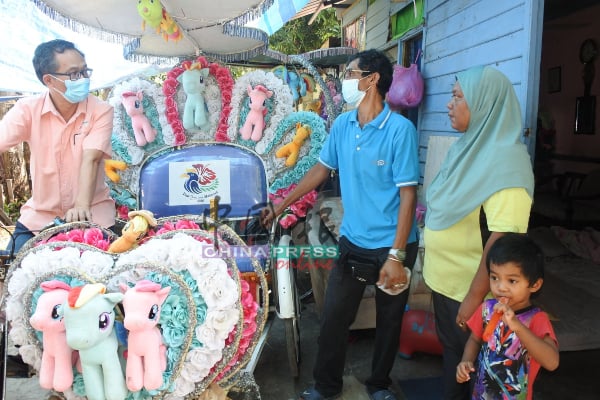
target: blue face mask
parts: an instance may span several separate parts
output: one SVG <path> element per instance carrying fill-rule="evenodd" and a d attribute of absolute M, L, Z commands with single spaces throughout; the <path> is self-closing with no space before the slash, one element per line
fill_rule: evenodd
<path fill-rule="evenodd" d="M 68 102 L 73 103 L 78 103 L 84 100 L 88 97 L 90 84 L 90 78 L 81 78 L 75 81 L 67 80 L 63 81 L 66 87 L 66 91 L 63 93 L 56 89 L 55 90 L 63 96 Z"/>

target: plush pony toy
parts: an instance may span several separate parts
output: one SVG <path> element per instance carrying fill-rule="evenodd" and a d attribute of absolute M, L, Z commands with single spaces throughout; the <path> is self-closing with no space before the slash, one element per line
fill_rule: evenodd
<path fill-rule="evenodd" d="M 128 165 L 124 161 L 109 159 L 104 159 L 104 170 L 106 175 L 112 182 L 117 183 L 120 181 L 120 176 L 116 170 L 122 171 L 126 169 Z"/>
<path fill-rule="evenodd" d="M 256 85 L 253 89 L 251 85 L 248 85 L 247 91 L 249 98 L 249 103 L 250 109 L 246 118 L 244 125 L 240 128 L 240 132 L 242 139 L 246 140 L 250 139 L 255 142 L 258 142 L 262 137 L 265 124 L 265 116 L 267 112 L 266 100 L 272 97 L 273 92 L 261 85 Z"/>
<path fill-rule="evenodd" d="M 289 71 L 288 74 L 289 81 L 288 84 L 292 92 L 294 103 L 298 103 L 299 100 L 307 94 L 307 90 L 306 81 L 297 73 L 293 71 Z"/>
<path fill-rule="evenodd" d="M 303 103 L 304 112 L 305 111 L 310 111 L 315 113 L 318 114 L 320 113 L 322 103 L 321 100 L 314 100 L 307 102 Z"/>
<path fill-rule="evenodd" d="M 73 380 L 73 349 L 67 345 L 65 326 L 60 309 L 66 301 L 70 288 L 66 283 L 58 280 L 42 282 L 40 286 L 44 292 L 38 299 L 35 311 L 30 319 L 30 323 L 33 328 L 43 333 L 43 348 L 39 378 L 40 386 L 45 389 L 51 389 L 62 392 L 71 387 Z"/>
<path fill-rule="evenodd" d="M 197 129 L 207 130 L 210 126 L 204 96 L 206 85 L 206 79 L 209 73 L 209 67 L 202 68 L 199 63 L 193 63 L 186 70 L 177 77 L 178 82 L 180 82 L 187 96 L 184 108 L 183 119 L 183 127 L 188 130 Z"/>
<path fill-rule="evenodd" d="M 309 74 L 303 73 L 299 74 L 294 71 L 289 71 L 285 66 L 281 65 L 272 69 L 273 74 L 283 80 L 285 84 L 287 84 L 292 93 L 294 105 L 298 103 L 302 97 L 306 96 L 308 92 L 312 93 L 315 89 L 315 81 Z"/>
<path fill-rule="evenodd" d="M 136 283 L 135 287 L 131 288 L 123 284 L 119 287 L 124 295 L 122 303 L 124 308 L 124 326 L 129 331 L 126 370 L 126 383 L 129 390 L 135 392 L 144 388 L 148 390 L 155 390 L 161 387 L 163 383 L 162 373 L 166 368 L 167 361 L 166 356 L 166 347 L 163 343 L 161 333 L 157 325 L 159 321 L 161 308 L 170 291 L 170 287 L 161 288 L 160 284 L 147 280 L 141 280 Z"/>
<path fill-rule="evenodd" d="M 122 293 L 106 293 L 106 288 L 103 284 L 97 283 L 72 288 L 69 292 L 67 301 L 62 308 L 66 330 L 67 345 L 79 352 L 83 378 L 87 400 L 124 400 L 128 394 L 119 357 L 117 336 L 114 329 L 115 315 L 114 307 L 124 298 Z"/>
<path fill-rule="evenodd" d="M 121 253 L 131 249 L 136 246 L 141 239 L 145 236 L 149 228 L 157 226 L 157 222 L 152 212 L 145 210 L 136 210 L 128 213 L 129 220 L 123 228 L 121 236 L 109 245 L 108 252 L 117 253 Z"/>
<path fill-rule="evenodd" d="M 144 113 L 144 109 L 142 104 L 143 98 L 143 92 L 141 91 L 136 92 L 126 92 L 122 93 L 122 103 L 128 115 L 130 116 L 134 135 L 138 146 L 143 146 L 154 141 L 156 137 L 157 133 Z"/>
<path fill-rule="evenodd" d="M 299 121 L 296 125 L 296 131 L 295 135 L 292 140 L 292 141 L 281 147 L 276 153 L 276 157 L 280 158 L 287 157 L 285 164 L 288 168 L 296 164 L 299 155 L 300 149 L 305 141 L 310 135 L 312 131 L 308 125 L 302 125 Z"/>

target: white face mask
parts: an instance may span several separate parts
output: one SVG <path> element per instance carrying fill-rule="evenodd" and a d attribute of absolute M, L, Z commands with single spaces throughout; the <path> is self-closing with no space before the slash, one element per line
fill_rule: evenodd
<path fill-rule="evenodd" d="M 357 108 L 366 95 L 366 91 L 361 91 L 358 87 L 360 79 L 346 79 L 342 81 L 342 93 L 343 99 L 349 104 Z"/>

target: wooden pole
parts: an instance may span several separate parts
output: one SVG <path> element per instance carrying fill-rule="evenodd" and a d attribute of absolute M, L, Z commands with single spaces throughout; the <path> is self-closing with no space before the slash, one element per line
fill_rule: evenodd
<path fill-rule="evenodd" d="M 9 217 L 4 211 L 4 188 L 1 184 L 0 187 L 0 222 L 4 225 L 9 225 L 9 226 L 13 225 L 13 222 Z"/>
<path fill-rule="evenodd" d="M 14 202 L 14 192 L 13 179 L 6 179 L 7 193 L 8 204 Z"/>

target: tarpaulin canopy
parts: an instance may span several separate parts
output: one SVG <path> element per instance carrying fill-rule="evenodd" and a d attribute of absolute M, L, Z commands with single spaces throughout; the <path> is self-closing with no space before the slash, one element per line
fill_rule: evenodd
<path fill-rule="evenodd" d="M 148 1 L 140 0 L 141 7 L 155 5 L 162 7 L 162 20 L 160 24 L 153 25 L 150 18 L 146 18 L 146 24 L 142 23 L 144 19 L 138 11 L 138 1 L 124 0 L 83 1 L 78 0 L 30 0 L 42 11 L 53 19 L 75 31 L 123 45 L 125 58 L 134 61 L 158 64 L 174 64 L 182 59 L 203 55 L 225 62 L 248 59 L 264 52 L 268 45 L 268 32 L 248 26 L 249 22 L 257 20 L 267 13 L 280 16 L 275 24 L 281 24 L 292 18 L 295 11 L 307 0 L 229 0 L 225 1 L 205 0 L 176 0 Z"/>
<path fill-rule="evenodd" d="M 33 93 L 45 90 L 44 86 L 37 79 L 32 64 L 32 60 L 35 49 L 40 43 L 50 40 L 59 38 L 71 41 L 85 54 L 87 63 L 94 71 L 91 81 L 92 89 L 108 87 L 113 83 L 130 75 L 151 75 L 157 73 L 158 69 L 149 65 L 130 62 L 124 59 L 122 53 L 122 46 L 91 38 L 85 35 L 76 33 L 62 26 L 49 18 L 43 13 L 30 1 L 16 0 L 0 0 L 0 13 L 3 17 L 3 23 L 0 28 L 4 43 L 0 47 L 0 91 Z"/>

